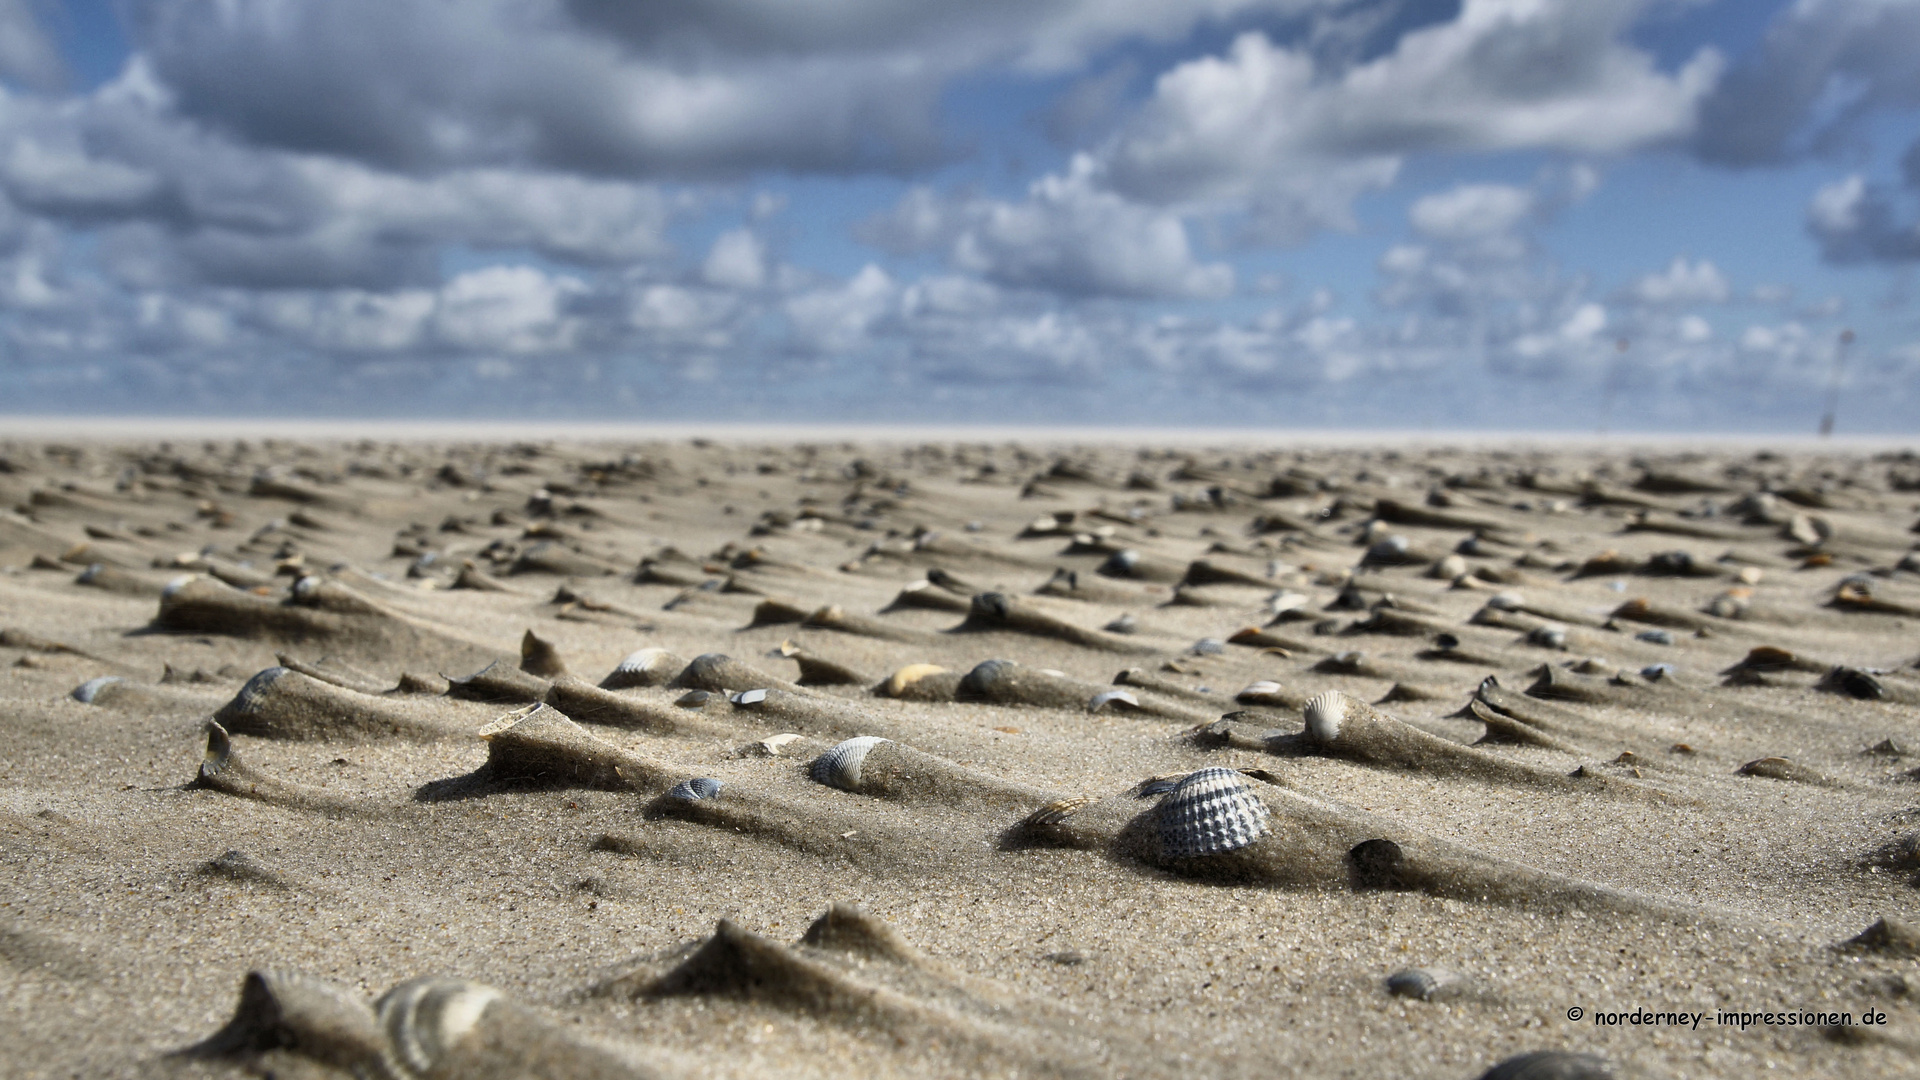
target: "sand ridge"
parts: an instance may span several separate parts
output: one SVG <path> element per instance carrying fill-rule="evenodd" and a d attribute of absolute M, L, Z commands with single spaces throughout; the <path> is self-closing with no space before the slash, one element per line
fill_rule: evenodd
<path fill-rule="evenodd" d="M 1912 1075 L 1919 1046 L 1913 755 L 1920 752 L 1920 463 L 1911 452 L 1328 446 L 1138 449 L 1107 443 L 198 441 L 0 444 L 0 646 L 9 751 L 0 767 L 0 1043 L 23 1075 L 346 1076 L 1281 1075 L 1537 1076 Z M 1885 1025 L 1715 1023 L 1724 1010 L 1886 1015 Z M 1706 1012 L 1699 1027 L 1593 1022 L 1634 1010 Z"/>

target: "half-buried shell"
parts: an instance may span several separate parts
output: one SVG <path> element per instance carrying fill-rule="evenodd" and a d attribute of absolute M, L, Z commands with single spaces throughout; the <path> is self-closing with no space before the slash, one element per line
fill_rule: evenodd
<path fill-rule="evenodd" d="M 1163 856 L 1178 859 L 1210 856 L 1230 852 L 1250 845 L 1269 831 L 1270 811 L 1236 770 L 1221 767 L 1212 767 L 1193 773 L 1182 780 L 1159 803 L 1157 814 Z"/>
<path fill-rule="evenodd" d="M 860 780 L 861 766 L 868 753 L 877 745 L 888 740 L 873 736 L 859 736 L 845 740 L 823 753 L 813 761 L 810 767 L 810 777 L 817 782 L 845 790 L 857 790 Z"/>

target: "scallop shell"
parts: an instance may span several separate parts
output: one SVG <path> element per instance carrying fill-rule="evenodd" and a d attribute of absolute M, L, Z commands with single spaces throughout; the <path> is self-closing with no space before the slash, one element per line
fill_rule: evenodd
<path fill-rule="evenodd" d="M 111 684 L 122 682 L 123 678 L 116 676 L 102 676 L 87 681 L 74 688 L 69 694 L 73 699 L 82 703 L 92 704 L 100 690 Z"/>
<path fill-rule="evenodd" d="M 1179 782 L 1161 801 L 1157 810 L 1162 851 L 1166 857 L 1178 859 L 1209 856 L 1229 852 L 1248 846 L 1268 832 L 1270 812 L 1238 772 L 1219 766 L 1196 771 Z"/>
<path fill-rule="evenodd" d="M 1068 797 L 1052 801 L 1039 808 L 1022 821 L 1024 826 L 1031 827 L 1048 827 L 1058 824 L 1074 813 L 1095 801 L 1088 797 Z"/>
<path fill-rule="evenodd" d="M 822 754 L 812 762 L 809 772 L 812 779 L 819 783 L 845 790 L 856 790 L 859 783 L 862 762 L 873 747 L 888 740 L 873 736 L 859 736 L 843 741 Z"/>
<path fill-rule="evenodd" d="M 1327 744 L 1337 739 L 1346 716 L 1349 700 L 1346 695 L 1337 690 L 1328 690 L 1309 699 L 1303 709 L 1303 715 L 1309 735 L 1318 743 Z"/>
<path fill-rule="evenodd" d="M 717 798 L 723 786 L 720 780 L 708 777 L 698 777 L 683 781 L 675 785 L 668 793 L 669 798 L 688 802 L 705 800 Z"/>
<path fill-rule="evenodd" d="M 672 654 L 662 648 L 646 648 L 629 653 L 600 684 L 603 689 L 622 689 L 632 687 L 659 685 L 667 681 L 677 672 L 657 671 L 653 669 L 664 660 L 673 660 Z"/>
<path fill-rule="evenodd" d="M 410 980 L 389 990 L 377 1003 L 378 1015 L 401 1065 L 418 1076 L 432 1073 L 454 1047 L 474 1031 L 488 1006 L 502 995 L 491 987 L 461 979 L 431 976 Z"/>

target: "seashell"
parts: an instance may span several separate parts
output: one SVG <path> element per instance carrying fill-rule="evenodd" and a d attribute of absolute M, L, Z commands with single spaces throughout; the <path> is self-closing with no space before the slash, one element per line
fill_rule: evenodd
<path fill-rule="evenodd" d="M 1162 799 L 1157 810 L 1162 855 L 1175 859 L 1203 857 L 1231 852 L 1250 845 L 1269 831 L 1270 811 L 1236 770 L 1213 766 L 1191 774 L 1178 782 Z"/>
<path fill-rule="evenodd" d="M 1139 628 L 1138 621 L 1134 615 L 1127 613 L 1116 618 L 1105 625 L 1103 629 L 1111 633 L 1126 634 L 1132 634 L 1137 633 Z"/>
<path fill-rule="evenodd" d="M 1189 652 L 1194 655 L 1222 655 L 1226 650 L 1225 644 L 1218 639 L 1210 638 L 1203 638 L 1190 647 Z"/>
<path fill-rule="evenodd" d="M 161 594 L 162 600 L 170 600 L 181 590 L 194 581 L 200 580 L 201 575 L 191 573 L 173 577 L 163 588 Z"/>
<path fill-rule="evenodd" d="M 1461 645 L 1461 639 L 1456 635 L 1448 632 L 1444 632 L 1437 635 L 1434 640 L 1436 648 L 1440 650 L 1455 650 Z"/>
<path fill-rule="evenodd" d="M 843 741 L 820 755 L 810 765 L 809 774 L 815 782 L 845 790 L 855 790 L 859 784 L 862 764 L 868 753 L 877 745 L 888 740 L 873 736 L 858 736 Z"/>
<path fill-rule="evenodd" d="M 1140 708 L 1140 702 L 1137 696 L 1125 690 L 1109 690 L 1096 694 L 1089 702 L 1087 708 L 1089 712 L 1098 712 L 1111 705 L 1125 706 L 1134 709 Z"/>
<path fill-rule="evenodd" d="M 1502 611 L 1518 611 L 1524 607 L 1525 601 L 1521 594 L 1511 591 L 1502 591 L 1488 598 L 1485 606 Z"/>
<path fill-rule="evenodd" d="M 1087 797 L 1068 797 L 1051 801 L 1027 816 L 1022 823 L 1026 827 L 1046 827 L 1058 824 L 1077 811 L 1093 803 L 1094 799 Z"/>
<path fill-rule="evenodd" d="M 375 1007 L 400 1064 L 417 1075 L 431 1075 L 459 1043 L 473 1034 L 488 1006 L 503 996 L 491 987 L 461 979 L 431 976 L 400 983 L 380 998 Z"/>
<path fill-rule="evenodd" d="M 1173 790 L 1184 779 L 1186 774 L 1173 775 L 1151 778 L 1141 783 L 1134 794 L 1135 798 L 1142 799 L 1151 798 L 1164 795 Z"/>
<path fill-rule="evenodd" d="M 1375 542 L 1369 546 L 1362 561 L 1368 564 L 1393 564 L 1405 561 L 1411 549 L 1410 541 L 1406 537 L 1399 535 L 1390 535 Z"/>
<path fill-rule="evenodd" d="M 1393 974 L 1386 980 L 1386 987 L 1391 995 L 1427 1002 L 1446 1000 L 1463 995 L 1471 986 L 1464 975 L 1450 969 L 1437 967 L 1433 968 L 1407 968 Z"/>
<path fill-rule="evenodd" d="M 87 681 L 74 688 L 69 694 L 73 699 L 82 703 L 92 704 L 97 694 L 107 686 L 125 681 L 119 676 L 101 676 Z"/>
<path fill-rule="evenodd" d="M 1861 700 L 1877 700 L 1886 696 L 1885 686 L 1870 673 L 1853 667 L 1837 666 L 1829 671 L 1821 681 L 1821 687 L 1840 692 Z"/>
<path fill-rule="evenodd" d="M 717 696 L 714 692 L 703 690 L 693 690 L 685 693 L 675 700 L 675 704 L 680 707 L 694 709 L 702 708 L 712 699 Z"/>
<path fill-rule="evenodd" d="M 1534 628 L 1528 635 L 1527 639 L 1529 643 L 1547 648 L 1566 649 L 1568 632 L 1564 627 L 1549 624 Z"/>
<path fill-rule="evenodd" d="M 1649 681 L 1659 681 L 1671 677 L 1677 670 L 1676 666 L 1670 663 L 1663 662 L 1646 666 L 1640 670 L 1640 675 Z"/>
<path fill-rule="evenodd" d="M 1616 1073 L 1605 1059 L 1590 1054 L 1553 1050 L 1529 1052 L 1504 1060 L 1482 1074 L 1479 1080 L 1621 1080 L 1620 1074 Z"/>
<path fill-rule="evenodd" d="M 758 704 L 765 701 L 768 693 L 766 688 L 756 688 L 735 693 L 729 697 L 729 701 L 735 705 L 744 706 Z"/>
<path fill-rule="evenodd" d="M 751 756 L 782 756 L 786 747 L 800 740 L 801 736 L 795 733 L 781 733 L 758 741 L 741 748 L 738 753 Z"/>
<path fill-rule="evenodd" d="M 1656 553 L 1648 558 L 1645 569 L 1646 573 L 1654 575 L 1689 576 L 1695 572 L 1695 563 L 1692 554 L 1684 550 L 1676 550 Z"/>
<path fill-rule="evenodd" d="M 313 600 L 317 595 L 323 583 L 322 579 L 316 575 L 307 575 L 298 579 L 293 586 L 291 591 L 292 599 L 302 602 Z"/>
<path fill-rule="evenodd" d="M 717 798 L 723 786 L 719 779 L 704 777 L 699 777 L 685 780 L 675 785 L 667 794 L 668 798 L 691 802 Z"/>
<path fill-rule="evenodd" d="M 1140 561 L 1140 553 L 1130 548 L 1112 553 L 1099 567 L 1098 572 L 1105 575 L 1119 577 L 1127 577 L 1132 576 Z"/>
<path fill-rule="evenodd" d="M 1675 640 L 1673 635 L 1670 631 L 1662 629 L 1648 629 L 1635 634 L 1635 639 L 1640 641 L 1658 645 L 1669 646 L 1673 645 Z"/>
<path fill-rule="evenodd" d="M 1267 609 L 1272 616 L 1279 616 L 1291 611 L 1301 609 L 1308 604 L 1309 598 L 1303 594 L 1291 591 L 1282 591 L 1274 594 L 1269 598 L 1266 605 Z"/>
<path fill-rule="evenodd" d="M 615 690 L 628 688 L 663 685 L 687 665 L 685 661 L 662 648 L 644 648 L 628 654 L 600 684 L 601 689 Z"/>

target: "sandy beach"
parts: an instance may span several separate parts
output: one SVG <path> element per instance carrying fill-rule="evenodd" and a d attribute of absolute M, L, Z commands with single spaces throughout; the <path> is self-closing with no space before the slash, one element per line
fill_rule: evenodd
<path fill-rule="evenodd" d="M 1472 1078 L 1910 1076 L 1920 1073 L 1920 759 L 1920 457 L 1897 446 L 1512 444 L 1443 438 L 1350 441 L 748 437 L 413 439 L 31 430 L 0 442 L 0 1070 L 19 1076 L 538 1077 L 1120 1076 Z"/>

